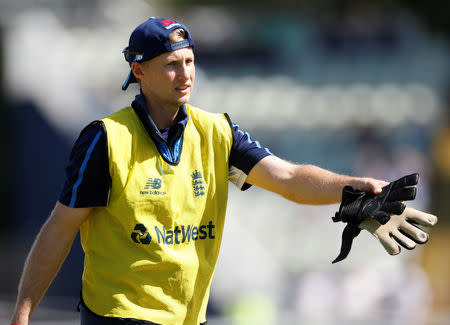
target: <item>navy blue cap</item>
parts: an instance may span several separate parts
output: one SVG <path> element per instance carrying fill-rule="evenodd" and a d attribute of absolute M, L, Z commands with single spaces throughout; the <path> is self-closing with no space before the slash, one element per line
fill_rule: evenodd
<path fill-rule="evenodd" d="M 152 17 L 138 26 L 132 33 L 129 40 L 129 46 L 122 51 L 124 53 L 125 59 L 130 65 L 134 62 L 142 62 L 153 58 L 167 52 L 171 52 L 182 48 L 194 46 L 194 42 L 186 26 L 176 20 L 165 18 L 158 18 Z M 173 43 L 170 42 L 169 36 L 172 31 L 181 28 L 186 32 L 186 39 Z M 137 82 L 137 81 L 131 70 L 122 86 L 122 90 L 126 90 L 129 84 Z"/>

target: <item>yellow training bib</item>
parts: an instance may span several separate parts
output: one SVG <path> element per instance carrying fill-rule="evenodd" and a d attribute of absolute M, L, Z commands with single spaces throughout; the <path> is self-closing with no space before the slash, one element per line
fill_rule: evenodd
<path fill-rule="evenodd" d="M 177 165 L 171 165 L 162 158 L 139 118 L 131 107 L 125 108 L 102 120 L 105 126 L 108 141 L 109 169 L 112 181 L 108 207 L 95 207 L 93 213 L 81 228 L 81 240 L 85 255 L 82 295 L 87 306 L 95 313 L 102 316 L 140 319 L 166 325 L 177 324 L 198 324 L 205 321 L 210 286 L 219 252 L 223 229 L 228 193 L 228 164 L 232 143 L 231 129 L 224 115 L 208 113 L 186 104 L 189 119 L 185 129 L 180 160 Z"/>

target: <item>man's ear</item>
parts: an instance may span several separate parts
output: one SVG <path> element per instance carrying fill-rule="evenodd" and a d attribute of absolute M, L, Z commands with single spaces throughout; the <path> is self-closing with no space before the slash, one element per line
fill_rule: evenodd
<path fill-rule="evenodd" d="M 133 62 L 131 66 L 131 69 L 134 75 L 137 79 L 142 79 L 143 73 L 142 64 L 137 62 Z"/>

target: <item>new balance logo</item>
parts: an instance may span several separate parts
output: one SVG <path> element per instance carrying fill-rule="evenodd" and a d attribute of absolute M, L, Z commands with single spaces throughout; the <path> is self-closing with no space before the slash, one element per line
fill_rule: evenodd
<path fill-rule="evenodd" d="M 164 191 L 162 191 L 158 190 L 161 189 L 162 185 L 162 179 L 160 178 L 148 178 L 145 184 L 144 189 L 144 190 L 139 192 L 142 195 L 165 195 L 168 194 Z"/>
<path fill-rule="evenodd" d="M 148 178 L 148 179 L 144 188 L 145 189 L 147 190 L 151 188 L 152 189 L 157 189 L 161 188 L 162 184 L 162 180 L 159 178 Z"/>

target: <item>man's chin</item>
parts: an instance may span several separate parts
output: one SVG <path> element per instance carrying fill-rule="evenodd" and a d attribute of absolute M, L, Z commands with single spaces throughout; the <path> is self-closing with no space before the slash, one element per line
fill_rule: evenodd
<path fill-rule="evenodd" d="M 178 99 L 177 102 L 177 106 L 181 106 L 188 103 L 190 98 L 190 95 L 185 95 L 187 96 L 184 96 Z"/>

